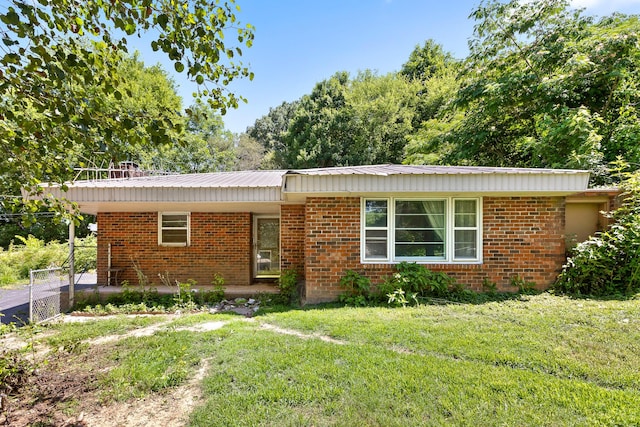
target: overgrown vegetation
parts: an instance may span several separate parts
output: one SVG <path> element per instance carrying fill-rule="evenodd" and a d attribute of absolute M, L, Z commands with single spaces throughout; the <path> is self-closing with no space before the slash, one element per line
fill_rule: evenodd
<path fill-rule="evenodd" d="M 485 279 L 483 285 L 484 293 L 474 292 L 459 283 L 452 277 L 443 272 L 435 272 L 420 264 L 405 262 L 394 265 L 394 272 L 376 287 L 372 286 L 369 278 L 352 270 L 347 271 L 340 281 L 340 286 L 346 290 L 339 297 L 339 301 L 352 306 L 362 306 L 384 304 L 395 306 L 417 305 L 422 302 L 432 301 L 436 299 L 444 301 L 478 303 L 489 301 L 497 301 L 516 298 L 521 294 L 534 294 L 533 283 L 527 282 L 517 276 L 512 278 L 512 284 L 518 293 L 500 293 L 496 291 L 496 284 Z"/>
<path fill-rule="evenodd" d="M 621 206 L 610 214 L 613 222 L 609 229 L 577 245 L 568 259 L 555 285 L 556 291 L 569 294 L 600 296 L 629 296 L 640 292 L 640 171 L 622 173 L 623 178 L 620 187 L 623 191 L 622 197 L 623 201 Z"/>
<path fill-rule="evenodd" d="M 339 296 L 339 301 L 354 306 L 364 306 L 375 299 L 375 296 L 371 294 L 371 282 L 369 278 L 365 276 L 363 276 L 352 270 L 349 270 L 340 280 L 340 286 L 347 290 Z"/>
<path fill-rule="evenodd" d="M 298 272 L 294 269 L 289 269 L 281 271 L 278 281 L 278 287 L 280 291 L 279 295 L 274 298 L 278 299 L 282 303 L 289 304 L 297 302 L 299 289 L 298 288 Z"/>
<path fill-rule="evenodd" d="M 170 294 L 160 294 L 154 286 L 130 286 L 127 282 L 122 283 L 122 292 L 108 295 L 103 303 L 98 293 L 79 296 L 74 310 L 78 312 L 95 315 L 126 314 L 139 314 L 146 313 L 151 314 L 170 313 L 178 311 L 198 311 L 207 309 L 224 299 L 223 279 L 217 274 L 212 281 L 216 284 L 212 290 L 194 289 L 197 284 L 193 279 L 185 282 L 178 282 L 175 288 L 175 292 Z"/>
<path fill-rule="evenodd" d="M 67 266 L 69 253 L 68 244 L 55 241 L 47 243 L 32 236 L 24 237 L 16 236 L 16 240 L 21 244 L 10 244 L 7 250 L 0 249 L 0 286 L 28 282 L 30 270 Z M 75 267 L 77 271 L 84 271 L 96 269 L 96 237 L 90 236 L 75 241 Z"/>

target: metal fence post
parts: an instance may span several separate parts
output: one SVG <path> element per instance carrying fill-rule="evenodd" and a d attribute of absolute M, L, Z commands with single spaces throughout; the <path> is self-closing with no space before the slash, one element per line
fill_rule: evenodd
<path fill-rule="evenodd" d="M 73 307 L 74 303 L 74 296 L 75 274 L 75 244 L 75 224 L 72 218 L 69 223 L 69 287 L 69 308 Z"/>
<path fill-rule="evenodd" d="M 33 296 L 34 276 L 34 272 L 32 269 L 30 272 L 29 299 L 29 318 L 28 316 L 29 323 L 33 323 Z"/>

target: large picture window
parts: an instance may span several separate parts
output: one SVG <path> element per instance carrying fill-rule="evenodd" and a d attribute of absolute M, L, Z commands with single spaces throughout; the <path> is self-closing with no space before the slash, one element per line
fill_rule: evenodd
<path fill-rule="evenodd" d="M 480 199 L 454 198 L 424 199 L 384 198 L 386 199 L 364 199 L 362 212 L 362 260 L 366 262 L 398 262 L 405 261 L 428 262 L 480 262 L 480 249 L 481 243 L 480 228 L 481 218 Z"/>
<path fill-rule="evenodd" d="M 190 242 L 190 217 L 189 213 L 164 213 L 160 212 L 159 217 L 158 244 L 164 246 L 189 246 Z"/>

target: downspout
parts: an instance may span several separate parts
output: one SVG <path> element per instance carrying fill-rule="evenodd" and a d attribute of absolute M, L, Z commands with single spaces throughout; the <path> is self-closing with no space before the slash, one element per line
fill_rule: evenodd
<path fill-rule="evenodd" d="M 282 201 L 286 200 L 284 196 L 286 191 L 287 185 L 286 187 L 286 182 L 288 175 L 291 172 L 287 171 L 283 174 L 283 177 L 281 187 L 281 192 L 280 196 Z"/>

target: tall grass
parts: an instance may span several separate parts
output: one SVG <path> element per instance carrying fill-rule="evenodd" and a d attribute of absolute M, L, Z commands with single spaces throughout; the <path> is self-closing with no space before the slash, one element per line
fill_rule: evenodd
<path fill-rule="evenodd" d="M 60 267 L 68 265 L 68 258 L 69 254 L 68 243 L 62 243 L 55 241 L 47 243 L 32 236 L 26 238 L 15 236 L 19 240 L 18 244 L 12 243 L 7 250 L 0 248 L 0 286 L 4 286 L 28 282 L 30 270 L 41 269 L 52 267 Z M 76 239 L 75 265 L 78 270 L 90 270 L 96 268 L 96 237 L 87 237 L 82 239 Z"/>

